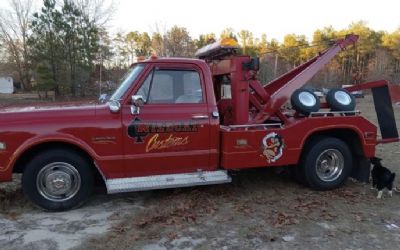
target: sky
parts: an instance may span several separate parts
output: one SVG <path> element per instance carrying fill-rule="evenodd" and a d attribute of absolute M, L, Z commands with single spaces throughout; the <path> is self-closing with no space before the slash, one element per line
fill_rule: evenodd
<path fill-rule="evenodd" d="M 376 30 L 394 31 L 400 27 L 400 0 L 322 0 L 263 0 L 240 0 L 199 0 L 195 1 L 185 0 L 103 0 L 109 3 L 113 1 L 115 11 L 112 19 L 108 24 L 108 28 L 111 33 L 135 31 L 145 32 L 153 32 L 157 30 L 164 31 L 175 25 L 186 27 L 190 34 L 196 38 L 199 34 L 213 32 L 219 35 L 224 28 L 231 27 L 237 32 L 243 29 L 251 30 L 255 37 L 260 37 L 262 33 L 266 33 L 269 41 L 272 37 L 281 41 L 286 33 L 305 34 L 310 39 L 316 29 L 331 25 L 338 30 L 348 27 L 349 23 L 364 20 L 368 26 Z M 4 8 L 7 4 L 7 0 L 0 0 L 0 8 Z M 39 6 L 42 0 L 36 0 Z"/>
<path fill-rule="evenodd" d="M 329 0 L 321 0 L 317 1 L 307 0 L 263 0 L 238 1 L 234 0 L 200 0 L 194 1 L 186 0 L 150 0 L 144 1 L 114 0 L 118 1 L 116 11 L 112 23 L 114 30 L 129 31 L 134 30 L 151 32 L 155 30 L 157 26 L 169 28 L 174 25 L 186 27 L 192 36 L 196 37 L 202 33 L 214 32 L 218 35 L 225 27 L 231 27 L 237 32 L 242 29 L 250 30 L 257 37 L 266 32 L 268 40 L 272 38 L 283 40 L 284 35 L 290 33 L 303 34 L 310 38 L 316 29 L 331 25 L 336 29 L 346 28 L 352 22 L 362 20 L 366 22 L 368 26 L 376 30 L 385 30 L 391 33 L 400 27 L 400 0 Z"/>

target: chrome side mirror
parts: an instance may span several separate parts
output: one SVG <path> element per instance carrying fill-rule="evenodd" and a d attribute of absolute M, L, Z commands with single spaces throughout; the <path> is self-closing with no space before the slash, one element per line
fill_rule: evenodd
<path fill-rule="evenodd" d="M 140 113 L 140 106 L 141 108 L 144 104 L 144 100 L 142 95 L 133 95 L 132 97 L 131 114 L 136 115 Z"/>
<path fill-rule="evenodd" d="M 121 107 L 121 105 L 119 101 L 115 100 L 110 100 L 108 103 L 108 104 L 110 111 L 110 112 L 114 113 L 118 113 L 120 111 Z"/>

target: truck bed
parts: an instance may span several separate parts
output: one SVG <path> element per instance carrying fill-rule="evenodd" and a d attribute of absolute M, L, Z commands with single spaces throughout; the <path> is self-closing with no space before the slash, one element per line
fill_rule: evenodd
<path fill-rule="evenodd" d="M 375 151 L 377 130 L 375 126 L 363 117 L 357 114 L 349 116 L 343 115 L 334 115 L 333 112 L 326 112 L 327 116 L 322 114 L 298 119 L 287 125 L 273 123 L 269 124 L 243 125 L 220 126 L 221 136 L 221 164 L 224 169 L 240 169 L 258 167 L 274 166 L 293 165 L 298 163 L 303 147 L 310 136 L 315 136 L 327 134 L 335 134 L 351 144 L 356 142 L 351 142 L 352 138 L 358 138 L 366 157 L 374 157 Z M 362 131 L 368 131 L 367 135 Z"/>

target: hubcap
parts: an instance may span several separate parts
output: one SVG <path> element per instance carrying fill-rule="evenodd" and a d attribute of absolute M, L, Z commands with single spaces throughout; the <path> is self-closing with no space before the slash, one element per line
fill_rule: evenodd
<path fill-rule="evenodd" d="M 334 97 L 337 101 L 338 102 L 343 105 L 349 105 L 351 102 L 351 98 L 348 93 L 347 93 L 343 91 L 338 91 L 334 93 Z"/>
<path fill-rule="evenodd" d="M 344 166 L 344 159 L 343 154 L 339 151 L 335 149 L 328 149 L 324 151 L 318 156 L 316 163 L 316 171 L 317 175 L 320 179 L 324 181 L 329 182 L 337 180 L 340 176 L 343 170 Z"/>
<path fill-rule="evenodd" d="M 316 101 L 315 96 L 310 93 L 306 92 L 301 92 L 298 97 L 301 103 L 306 106 L 311 107 L 315 105 L 316 103 Z"/>
<path fill-rule="evenodd" d="M 39 193 L 48 200 L 55 201 L 59 202 L 68 200 L 75 196 L 79 190 L 81 183 L 81 179 L 79 173 L 75 167 L 67 163 L 63 162 L 55 162 L 47 165 L 42 168 L 38 174 L 36 183 Z"/>

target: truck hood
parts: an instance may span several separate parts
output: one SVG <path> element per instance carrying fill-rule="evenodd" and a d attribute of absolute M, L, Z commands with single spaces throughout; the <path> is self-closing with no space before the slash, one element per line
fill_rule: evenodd
<path fill-rule="evenodd" d="M 65 110 L 78 109 L 91 107 L 95 108 L 97 102 L 93 101 L 81 101 L 79 102 L 58 102 L 33 104 L 21 105 L 9 105 L 1 107 L 0 105 L 0 114 L 5 113 L 14 113 L 27 112 L 48 111 L 52 111 L 56 110 L 60 111 Z"/>
<path fill-rule="evenodd" d="M 95 102 L 71 102 L 67 103 L 48 103 L 44 104 L 9 106 L 0 108 L 0 125 L 8 124 L 8 125 L 22 122 L 27 123 L 31 123 L 36 121 L 45 122 L 46 120 L 50 122 L 66 122 L 71 120 L 86 119 L 95 116 L 96 104 Z"/>

